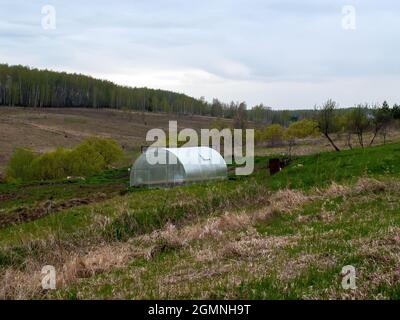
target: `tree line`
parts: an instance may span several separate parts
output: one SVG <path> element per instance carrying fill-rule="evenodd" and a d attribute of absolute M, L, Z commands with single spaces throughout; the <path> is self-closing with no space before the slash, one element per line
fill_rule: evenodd
<path fill-rule="evenodd" d="M 19 65 L 15 66 L 10 66 L 6 64 L 0 64 L 0 106 L 15 106 L 39 108 L 52 107 L 110 108 L 148 112 L 161 112 L 188 115 L 204 115 L 234 119 L 243 110 L 248 111 L 245 102 L 232 102 L 228 104 L 221 102 L 215 98 L 212 103 L 208 103 L 204 97 L 197 99 L 183 94 L 165 90 L 123 86 L 117 85 L 110 81 L 97 79 L 86 75 L 37 69 Z"/>
<path fill-rule="evenodd" d="M 179 93 L 157 89 L 130 87 L 117 85 L 110 81 L 97 79 L 86 75 L 35 69 L 20 65 L 12 66 L 5 64 L 0 64 L 0 105 L 7 106 L 17 106 L 38 108 L 51 107 L 111 108 L 147 112 L 161 112 L 188 115 L 203 115 L 234 119 L 238 113 L 248 112 L 246 104 L 242 102 L 224 103 L 215 98 L 210 104 L 202 97 L 198 99 Z"/>
<path fill-rule="evenodd" d="M 201 115 L 210 113 L 210 106 L 202 99 L 195 99 L 186 95 L 169 91 L 144 88 L 135 88 L 117 85 L 109 81 L 96 79 L 85 75 L 34 69 L 23 66 L 10 66 L 6 64 L 0 64 L 0 105 L 31 107 L 73 107 L 96 108 L 115 108 L 120 109 L 125 108 L 140 111 L 170 112 Z"/>
<path fill-rule="evenodd" d="M 371 146 L 374 142 L 379 133 L 381 134 L 385 144 L 389 128 L 395 124 L 400 120 L 400 105 L 394 104 L 391 108 L 385 100 L 381 105 L 359 104 L 352 108 L 342 110 L 338 109 L 338 105 L 334 100 L 330 99 L 321 106 L 317 108 L 316 118 L 319 130 L 327 139 L 336 151 L 341 151 L 335 142 L 331 135 L 334 133 L 345 133 L 347 136 L 347 144 L 348 148 L 353 149 L 352 137 L 355 136 L 359 146 L 363 148 L 367 146 Z M 370 140 L 366 140 L 366 133 L 370 133 Z"/>
<path fill-rule="evenodd" d="M 338 109 L 336 103 L 331 100 L 320 108 L 305 110 L 273 110 L 269 107 L 262 104 L 257 105 L 249 109 L 245 102 L 236 102 L 224 103 L 217 99 L 208 102 L 202 97 L 198 99 L 183 94 L 165 90 L 145 88 L 130 87 L 117 85 L 110 81 L 97 79 L 86 75 L 37 69 L 19 65 L 15 66 L 0 63 L 0 106 L 16 106 L 40 108 L 53 107 L 111 108 L 147 112 L 161 112 L 188 115 L 204 115 L 219 118 L 233 119 L 233 128 L 244 128 L 250 121 L 252 127 L 261 128 L 275 123 L 285 128 L 295 122 L 307 119 L 319 119 L 320 130 L 329 140 L 331 131 L 346 130 L 349 135 L 349 142 L 352 135 L 357 135 L 360 145 L 365 146 L 364 131 L 374 130 L 374 138 L 380 132 L 385 133 L 389 119 L 397 118 L 400 111 L 400 106 L 394 105 L 392 109 L 385 103 L 380 109 L 376 106 L 362 105 L 348 109 Z"/>
<path fill-rule="evenodd" d="M 0 106 L 16 106 L 40 108 L 51 107 L 112 108 L 145 112 L 161 112 L 188 115 L 203 115 L 221 118 L 233 119 L 237 122 L 236 126 L 241 127 L 243 119 L 262 125 L 276 123 L 286 126 L 292 121 L 308 117 L 312 111 L 277 111 L 261 104 L 249 109 L 245 102 L 236 102 L 224 103 L 217 99 L 208 102 L 202 97 L 198 99 L 179 93 L 163 90 L 122 86 L 113 83 L 109 81 L 97 79 L 84 75 L 35 69 L 19 65 L 15 66 L 10 66 L 6 64 L 0 64 Z"/>
<path fill-rule="evenodd" d="M 286 126 L 276 123 L 257 127 L 255 134 L 256 143 L 260 145 L 266 144 L 270 146 L 288 145 L 290 153 L 297 140 L 322 135 L 327 139 L 333 148 L 337 151 L 341 150 L 334 138 L 345 135 L 345 143 L 349 149 L 352 149 L 354 140 L 356 144 L 363 148 L 373 145 L 378 135 L 383 136 L 383 143 L 386 143 L 388 133 L 390 128 L 400 124 L 400 105 L 394 104 L 391 108 L 385 100 L 381 105 L 359 104 L 352 108 L 343 109 L 339 109 L 337 103 L 331 99 L 320 106 L 315 108 L 308 116 L 300 120 L 293 120 Z"/>

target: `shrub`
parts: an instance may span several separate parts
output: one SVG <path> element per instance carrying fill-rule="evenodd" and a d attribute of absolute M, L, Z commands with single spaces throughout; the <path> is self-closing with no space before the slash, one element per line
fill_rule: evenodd
<path fill-rule="evenodd" d="M 281 125 L 277 124 L 273 124 L 267 127 L 266 126 L 263 136 L 264 138 L 270 145 L 275 146 L 282 144 L 283 137 L 285 130 Z"/>
<path fill-rule="evenodd" d="M 36 180 L 42 180 L 59 179 L 65 177 L 69 174 L 67 171 L 67 165 L 69 160 L 69 156 L 72 151 L 61 148 L 59 148 L 52 152 L 45 153 L 35 158 L 32 162 L 31 167 L 32 177 Z"/>
<path fill-rule="evenodd" d="M 98 173 L 105 169 L 122 157 L 123 152 L 116 142 L 110 139 L 90 138 L 71 150 L 59 148 L 54 151 L 38 155 L 27 149 L 16 149 L 9 162 L 6 171 L 6 176 L 8 181 L 49 180 L 64 178 L 68 176 L 86 176 Z"/>
<path fill-rule="evenodd" d="M 319 135 L 318 125 L 317 121 L 304 119 L 293 123 L 287 128 L 284 134 L 285 139 L 289 140 L 290 139 L 296 139 L 294 138 L 303 139 L 309 137 L 315 137 Z"/>
<path fill-rule="evenodd" d="M 101 171 L 107 168 L 107 164 L 104 158 L 100 152 L 96 148 L 96 147 L 89 142 L 85 141 L 74 149 L 70 153 L 67 165 L 67 172 L 71 175 L 79 176 L 88 175 L 92 175 Z"/>
<path fill-rule="evenodd" d="M 88 138 L 86 141 L 87 144 L 91 146 L 98 152 L 99 152 L 104 159 L 106 165 L 111 165 L 111 164 L 116 162 L 117 161 L 123 156 L 123 152 L 121 148 L 115 140 L 109 139 L 92 138 Z"/>
<path fill-rule="evenodd" d="M 6 170 L 6 181 L 12 182 L 20 180 L 30 180 L 32 177 L 32 161 L 38 156 L 34 152 L 28 149 L 21 148 L 17 148 L 14 152 L 9 161 Z"/>

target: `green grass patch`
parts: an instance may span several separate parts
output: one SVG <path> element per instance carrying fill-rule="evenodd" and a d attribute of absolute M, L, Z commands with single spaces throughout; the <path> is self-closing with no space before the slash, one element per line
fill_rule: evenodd
<path fill-rule="evenodd" d="M 346 150 L 339 152 L 329 152 L 308 156 L 299 157 L 287 168 L 286 168 L 269 180 L 269 187 L 274 190 L 285 188 L 300 189 L 305 190 L 316 187 L 324 187 L 328 185 L 333 181 L 340 182 L 354 182 L 359 176 L 382 177 L 399 177 L 400 175 L 400 144 L 393 144 L 361 149 Z"/>

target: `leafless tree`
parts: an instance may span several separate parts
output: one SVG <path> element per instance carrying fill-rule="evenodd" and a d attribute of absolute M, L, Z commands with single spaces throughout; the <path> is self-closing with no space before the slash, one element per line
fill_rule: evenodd
<path fill-rule="evenodd" d="M 328 140 L 332 146 L 336 151 L 341 151 L 331 138 L 330 134 L 337 131 L 336 117 L 336 113 L 337 103 L 331 99 L 326 102 L 318 109 L 317 118 L 318 127 L 320 131 Z"/>
<path fill-rule="evenodd" d="M 366 103 L 365 105 L 359 104 L 353 109 L 349 115 L 348 119 L 349 123 L 348 122 L 349 130 L 357 135 L 358 141 L 361 147 L 364 148 L 364 134 L 368 129 L 370 126 L 370 121 L 368 111 L 369 107 Z"/>

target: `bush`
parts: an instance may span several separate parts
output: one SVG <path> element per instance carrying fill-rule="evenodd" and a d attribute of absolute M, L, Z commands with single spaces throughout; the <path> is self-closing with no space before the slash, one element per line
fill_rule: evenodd
<path fill-rule="evenodd" d="M 86 141 L 73 150 L 71 152 L 67 166 L 67 171 L 69 175 L 81 176 L 88 175 L 92 175 L 101 171 L 107 167 L 107 163 L 101 153 L 97 150 L 95 146 L 90 143 L 91 142 Z"/>
<path fill-rule="evenodd" d="M 97 152 L 102 156 L 106 164 L 109 165 L 116 162 L 117 161 L 123 156 L 123 152 L 121 148 L 117 143 L 117 142 L 111 139 L 103 139 L 92 137 L 94 138 L 89 138 L 80 146 L 86 145 L 90 146 Z"/>
<path fill-rule="evenodd" d="M 44 180 L 59 179 L 65 177 L 69 174 L 67 171 L 67 164 L 70 159 L 69 155 L 72 151 L 61 148 L 59 148 L 52 152 L 45 153 L 37 157 L 32 161 L 31 168 L 32 178 L 35 180 Z"/>
<path fill-rule="evenodd" d="M 18 180 L 30 180 L 32 177 L 32 161 L 38 156 L 34 152 L 28 149 L 21 148 L 17 148 L 14 152 L 9 161 L 6 170 L 6 181 L 12 182 Z"/>
<path fill-rule="evenodd" d="M 257 130 L 256 133 L 255 137 L 258 143 L 261 143 L 266 142 L 270 145 L 273 146 L 277 146 L 283 143 L 284 130 L 285 130 L 281 125 L 277 124 L 273 124 L 268 126 L 267 126 L 260 130 Z"/>
<path fill-rule="evenodd" d="M 317 121 L 304 119 L 293 123 L 287 128 L 284 134 L 285 139 L 289 140 L 292 139 L 299 138 L 297 139 L 302 139 L 310 137 L 317 137 L 319 134 L 318 123 L 316 122 Z"/>
<path fill-rule="evenodd" d="M 7 181 L 19 181 L 42 180 L 60 179 L 69 176 L 86 176 L 98 173 L 106 169 L 113 163 L 119 160 L 123 156 L 123 151 L 115 141 L 109 139 L 89 138 L 75 148 L 71 150 L 59 148 L 54 151 L 38 155 L 31 151 L 26 149 L 16 149 L 9 162 L 6 171 Z"/>

